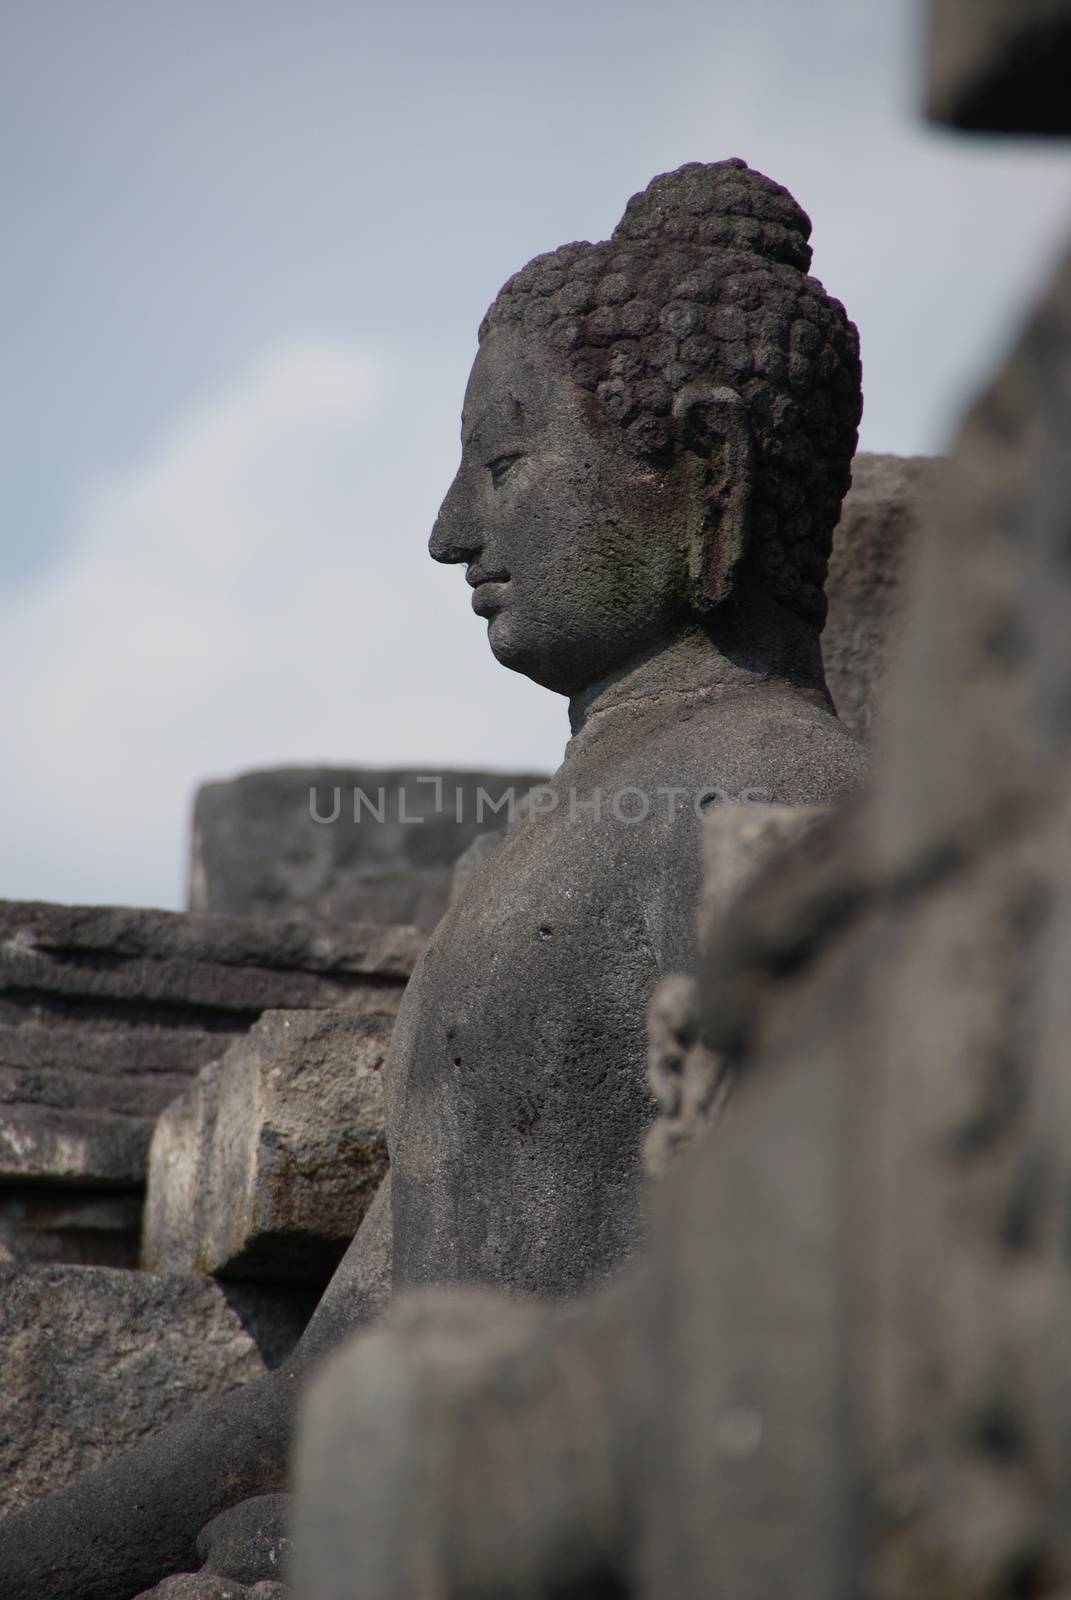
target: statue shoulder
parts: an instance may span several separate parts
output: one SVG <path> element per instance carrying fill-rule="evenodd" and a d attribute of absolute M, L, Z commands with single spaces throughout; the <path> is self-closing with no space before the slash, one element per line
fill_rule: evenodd
<path fill-rule="evenodd" d="M 701 791 L 723 803 L 763 802 L 792 805 L 835 804 L 855 794 L 865 781 L 869 765 L 867 751 L 821 699 L 801 692 L 763 689 L 704 704 L 653 731 L 643 745 L 632 751 L 627 766 L 642 782 L 680 785 L 697 803 Z"/>

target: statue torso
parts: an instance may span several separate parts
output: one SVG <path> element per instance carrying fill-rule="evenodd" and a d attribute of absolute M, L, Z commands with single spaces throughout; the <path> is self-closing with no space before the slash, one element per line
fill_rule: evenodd
<path fill-rule="evenodd" d="M 692 969 L 705 792 L 715 791 L 707 804 L 754 799 L 795 805 L 836 800 L 860 783 L 866 762 L 861 750 L 817 699 L 784 688 L 762 687 L 726 694 L 654 697 L 597 714 L 573 740 L 552 783 L 557 809 L 523 819 L 475 872 L 436 930 L 407 990 L 391 1049 L 388 1126 L 392 1161 L 395 1283 L 485 1281 L 546 1294 L 572 1291 L 616 1266 L 638 1238 L 641 1187 L 640 1144 L 653 1107 L 646 1085 L 645 1010 L 652 990 L 663 972 Z"/>

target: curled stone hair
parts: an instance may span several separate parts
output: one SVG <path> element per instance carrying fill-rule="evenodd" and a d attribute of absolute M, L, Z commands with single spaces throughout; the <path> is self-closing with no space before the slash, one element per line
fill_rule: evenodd
<path fill-rule="evenodd" d="M 825 617 L 824 585 L 833 533 L 848 486 L 862 404 L 858 333 L 843 309 L 809 273 L 811 220 L 786 190 L 736 158 L 713 164 L 692 163 L 658 177 L 631 199 L 609 242 L 569 244 L 533 260 L 505 284 L 480 327 L 481 341 L 492 328 L 515 323 L 540 332 L 580 386 L 596 395 L 605 413 L 623 428 L 635 454 L 661 468 L 671 464 L 677 447 L 672 409 L 674 392 L 698 378 L 734 389 L 746 407 L 754 449 L 755 481 L 747 564 L 778 600 L 821 627 Z"/>

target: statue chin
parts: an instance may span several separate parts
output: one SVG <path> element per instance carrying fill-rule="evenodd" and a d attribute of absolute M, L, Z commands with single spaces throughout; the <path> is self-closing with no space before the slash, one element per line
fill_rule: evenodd
<path fill-rule="evenodd" d="M 546 689 L 569 695 L 574 690 L 562 681 L 562 661 L 554 658 L 554 652 L 548 649 L 545 642 L 525 636 L 524 628 L 518 627 L 516 619 L 501 612 L 489 620 L 487 640 L 495 659 L 504 667 L 528 677 Z"/>

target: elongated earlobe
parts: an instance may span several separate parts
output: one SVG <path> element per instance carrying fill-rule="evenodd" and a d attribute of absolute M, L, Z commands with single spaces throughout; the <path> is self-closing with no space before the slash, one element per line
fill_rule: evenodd
<path fill-rule="evenodd" d="M 689 527 L 688 561 L 693 604 L 699 610 L 712 610 L 731 594 L 735 573 L 747 551 L 754 476 L 752 434 L 743 400 L 734 390 L 700 380 L 684 386 L 675 396 L 673 408 L 681 442 L 690 457 L 689 467 L 694 486 Z"/>

